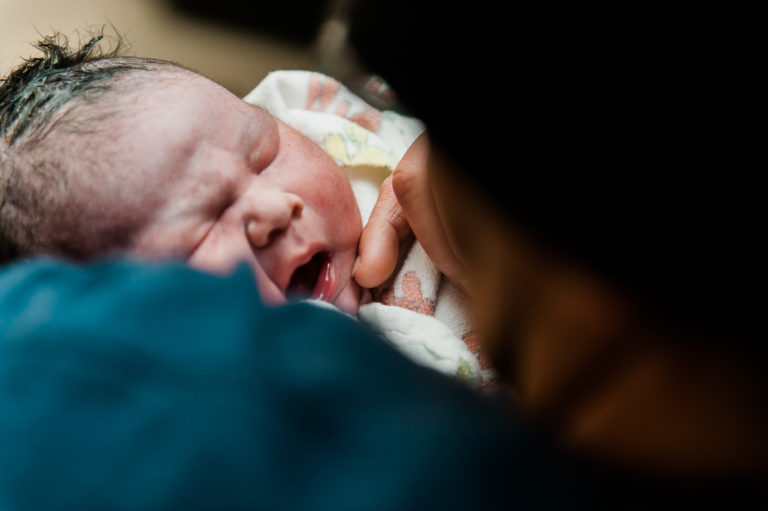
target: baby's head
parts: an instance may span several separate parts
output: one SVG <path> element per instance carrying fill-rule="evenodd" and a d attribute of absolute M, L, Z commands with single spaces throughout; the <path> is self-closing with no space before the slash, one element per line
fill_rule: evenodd
<path fill-rule="evenodd" d="M 46 56 L 28 62 L 0 85 L 0 262 L 43 254 L 83 261 L 123 252 L 147 259 L 184 259 L 197 268 L 217 273 L 227 272 L 244 261 L 253 269 L 265 302 L 278 303 L 293 295 L 325 299 L 350 312 L 356 310 L 360 291 L 351 277 L 362 222 L 351 187 L 340 168 L 318 146 L 298 132 L 201 75 L 166 61 L 97 54 L 96 40 L 71 53 L 49 38 L 41 46 Z"/>

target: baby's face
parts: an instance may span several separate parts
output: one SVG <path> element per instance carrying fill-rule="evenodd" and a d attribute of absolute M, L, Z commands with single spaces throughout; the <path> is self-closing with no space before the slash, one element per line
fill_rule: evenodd
<path fill-rule="evenodd" d="M 213 82 L 190 73 L 149 93 L 136 106 L 138 124 L 120 135 L 122 176 L 131 184 L 125 188 L 141 195 L 141 207 L 153 208 L 152 220 L 141 230 L 132 253 L 148 258 L 184 258 L 194 267 L 214 273 L 226 273 L 242 262 L 248 263 L 255 273 L 260 292 L 267 303 L 277 304 L 293 297 L 310 297 L 325 300 L 348 312 L 357 312 L 360 290 L 351 277 L 361 230 L 361 217 L 349 183 L 339 167 L 311 140 L 259 109 L 248 104 Z"/>

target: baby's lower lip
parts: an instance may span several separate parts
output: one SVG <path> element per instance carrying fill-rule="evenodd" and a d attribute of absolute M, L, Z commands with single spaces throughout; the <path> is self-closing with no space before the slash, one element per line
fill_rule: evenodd
<path fill-rule="evenodd" d="M 337 276 L 333 264 L 333 258 L 331 253 L 326 253 L 324 257 L 315 287 L 312 293 L 311 298 L 329 302 L 332 302 L 337 284 Z"/>

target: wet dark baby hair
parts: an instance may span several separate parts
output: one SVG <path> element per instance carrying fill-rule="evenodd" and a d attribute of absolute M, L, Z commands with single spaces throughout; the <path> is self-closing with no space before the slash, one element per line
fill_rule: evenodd
<path fill-rule="evenodd" d="M 38 47 L 43 53 L 42 57 L 30 59 L 4 79 L 0 94 L 0 124 L 5 142 L 10 145 L 25 135 L 33 137 L 37 135 L 53 114 L 74 98 L 92 91 L 102 91 L 108 88 L 107 79 L 126 68 L 120 65 L 102 66 L 88 65 L 117 55 L 120 47 L 106 54 L 101 54 L 99 43 L 104 37 L 100 35 L 92 38 L 82 47 L 73 51 L 68 48 L 56 36 L 48 36 L 38 43 Z"/>
<path fill-rule="evenodd" d="M 72 48 L 66 37 L 59 34 L 43 38 L 36 46 L 42 55 L 25 61 L 0 82 L 0 264 L 40 254 L 78 259 L 83 259 L 108 247 L 119 247 L 128 243 L 132 230 L 126 225 L 107 225 L 87 213 L 83 198 L 76 197 L 70 185 L 72 172 L 96 171 L 99 156 L 89 149 L 108 144 L 110 118 L 127 110 L 128 100 L 148 82 L 146 72 L 175 68 L 170 62 L 121 55 L 126 46 L 118 36 L 111 49 L 104 49 L 106 41 L 101 31 L 89 37 L 86 43 Z"/>

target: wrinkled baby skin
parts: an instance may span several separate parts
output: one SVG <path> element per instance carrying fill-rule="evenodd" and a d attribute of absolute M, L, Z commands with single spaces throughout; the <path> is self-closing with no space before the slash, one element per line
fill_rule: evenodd
<path fill-rule="evenodd" d="M 134 254 L 154 259 L 184 257 L 193 268 L 224 275 L 245 261 L 252 268 L 265 303 L 279 304 L 293 298 L 316 298 L 332 303 L 345 312 L 355 313 L 359 305 L 360 289 L 351 277 L 361 230 L 361 217 L 349 183 L 339 166 L 311 140 L 262 110 L 248 104 L 214 82 L 193 73 L 185 73 L 144 95 L 135 108 L 135 129 L 125 129 L 118 139 L 121 146 L 120 168 L 128 186 L 122 186 L 141 195 L 143 207 L 154 209 L 150 220 L 137 237 L 132 249 Z"/>

